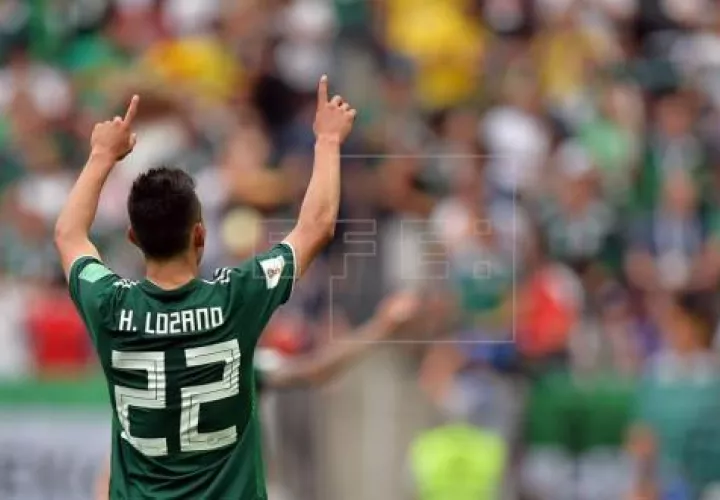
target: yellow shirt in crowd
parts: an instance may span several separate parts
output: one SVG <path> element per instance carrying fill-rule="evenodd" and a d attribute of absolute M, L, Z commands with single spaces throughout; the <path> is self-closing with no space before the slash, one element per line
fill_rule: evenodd
<path fill-rule="evenodd" d="M 479 72 L 484 45 L 485 32 L 480 23 L 465 12 L 466 0 L 388 0 L 388 42 L 392 49 L 411 58 L 417 64 L 418 74 L 418 92 L 421 103 L 426 108 L 435 109 L 457 104 L 472 97 L 478 87 L 477 76 Z"/>
<path fill-rule="evenodd" d="M 560 103 L 584 90 L 591 63 L 596 60 L 600 52 L 599 41 L 588 32 L 578 29 L 564 31 L 550 31 L 540 35 L 535 41 L 534 52 L 538 65 L 539 74 L 543 93 L 551 102 Z"/>
<path fill-rule="evenodd" d="M 150 49 L 142 62 L 170 83 L 178 83 L 187 85 L 195 89 L 198 94 L 208 99 L 215 100 L 224 100 L 232 96 L 237 90 L 241 81 L 242 71 L 236 59 L 224 49 L 220 43 L 212 38 L 197 37 L 159 42 Z"/>

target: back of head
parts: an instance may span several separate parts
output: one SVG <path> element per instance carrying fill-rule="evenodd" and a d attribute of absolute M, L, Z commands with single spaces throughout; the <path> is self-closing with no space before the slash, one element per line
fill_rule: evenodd
<path fill-rule="evenodd" d="M 179 169 L 162 167 L 149 170 L 136 178 L 131 189 L 128 200 L 128 213 L 135 242 L 143 252 L 147 259 L 158 260 L 168 260 L 185 252 L 190 246 L 194 226 L 201 221 L 201 207 L 195 191 L 195 183 L 190 175 Z"/>

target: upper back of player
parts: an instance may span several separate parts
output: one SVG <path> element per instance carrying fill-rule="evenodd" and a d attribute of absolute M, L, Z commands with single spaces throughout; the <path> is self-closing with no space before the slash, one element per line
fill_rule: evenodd
<path fill-rule="evenodd" d="M 164 290 L 147 280 L 136 282 L 120 278 L 95 258 L 85 257 L 73 264 L 70 275 L 71 294 L 91 334 L 107 379 L 114 413 L 113 438 L 114 455 L 112 489 L 118 498 L 193 498 L 215 492 L 213 497 L 264 498 L 264 484 L 255 410 L 252 358 L 257 341 L 273 311 L 288 299 L 292 287 L 295 266 L 293 251 L 286 243 L 237 267 L 217 270 L 213 280 L 195 279 L 175 290 Z"/>

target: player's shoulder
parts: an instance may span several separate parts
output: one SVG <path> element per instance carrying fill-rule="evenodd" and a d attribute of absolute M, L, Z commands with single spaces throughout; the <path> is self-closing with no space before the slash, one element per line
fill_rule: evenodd
<path fill-rule="evenodd" d="M 117 276 L 115 280 L 111 284 L 112 287 L 120 290 L 127 289 L 132 289 L 138 286 L 140 282 L 136 280 L 133 280 Z"/>
<path fill-rule="evenodd" d="M 97 291 L 98 288 L 117 289 L 128 289 L 135 286 L 139 283 L 133 280 L 127 279 L 120 276 L 101 260 L 93 256 L 83 256 L 76 259 L 71 265 L 69 273 L 69 279 L 71 287 L 74 285 L 81 285 L 84 287 L 89 287 Z"/>
<path fill-rule="evenodd" d="M 77 259 L 70 267 L 68 278 L 69 295 L 84 318 L 96 325 L 106 321 L 113 316 L 118 305 L 125 301 L 130 291 L 138 285 L 137 281 L 124 278 L 120 276 L 98 258 L 93 256 L 84 256 Z"/>
<path fill-rule="evenodd" d="M 210 280 L 204 280 L 208 284 L 229 284 L 230 282 L 233 271 L 233 268 L 227 267 L 218 268 L 214 271 Z"/>
<path fill-rule="evenodd" d="M 266 281 L 269 286 L 276 282 L 288 268 L 293 269 L 295 264 L 295 251 L 289 243 L 282 242 L 274 246 L 267 251 L 256 255 L 248 259 L 233 267 L 220 267 L 215 270 L 210 280 L 204 280 L 209 284 L 215 284 L 226 285 L 237 280 L 251 280 L 258 279 Z"/>
<path fill-rule="evenodd" d="M 230 267 L 221 267 L 214 270 L 210 279 L 203 279 L 204 284 L 218 289 L 227 288 L 231 288 L 235 285 L 241 284 L 252 280 L 252 278 L 258 275 L 257 264 L 252 258 L 236 266 Z"/>
<path fill-rule="evenodd" d="M 90 256 L 78 258 L 72 265 L 69 274 L 69 290 L 71 298 L 78 304 L 91 309 L 99 308 L 103 309 L 131 299 L 134 295 L 134 290 L 139 289 L 140 281 L 123 277 L 98 258 Z"/>

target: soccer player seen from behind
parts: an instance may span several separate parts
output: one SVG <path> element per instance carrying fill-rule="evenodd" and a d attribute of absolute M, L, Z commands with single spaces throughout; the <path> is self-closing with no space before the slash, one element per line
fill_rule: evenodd
<path fill-rule="evenodd" d="M 332 237 L 338 213 L 340 190 L 340 145 L 351 130 L 356 112 L 338 96 L 329 101 L 327 77 L 320 79 L 315 125 L 316 149 L 314 169 L 296 226 L 282 243 L 237 267 L 218 270 L 211 281 L 198 278 L 205 237 L 201 208 L 191 178 L 180 170 L 164 168 L 150 170 L 136 178 L 128 198 L 129 238 L 143 253 L 146 265 L 146 278 L 138 282 L 120 278 L 103 262 L 88 236 L 104 183 L 116 163 L 132 151 L 136 140 L 131 128 L 140 100 L 134 96 L 124 117 L 96 125 L 92 133 L 90 157 L 78 179 L 57 222 L 55 240 L 69 284 L 70 293 L 90 333 L 106 377 L 113 408 L 110 499 L 220 499 L 263 500 L 267 498 L 256 405 L 253 358 L 258 339 L 274 310 L 289 298 L 294 283 Z"/>

